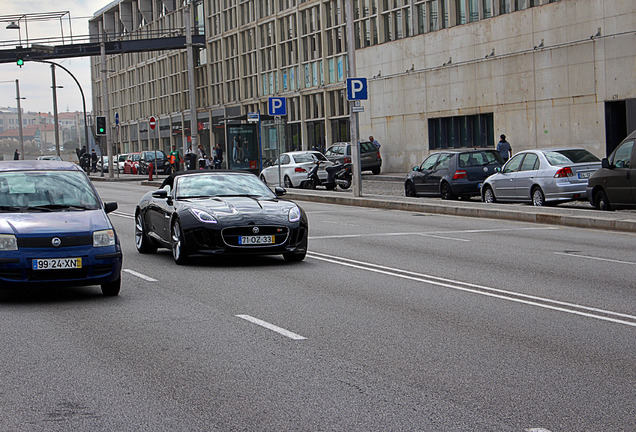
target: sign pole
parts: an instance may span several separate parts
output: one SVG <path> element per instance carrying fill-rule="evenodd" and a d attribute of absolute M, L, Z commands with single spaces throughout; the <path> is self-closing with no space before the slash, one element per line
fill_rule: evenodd
<path fill-rule="evenodd" d="M 350 129 L 353 171 L 353 196 L 358 197 L 362 196 L 361 180 L 360 157 L 358 133 L 358 113 L 352 110 L 354 102 L 349 100 L 350 120 Z M 351 78 L 356 77 L 356 72 L 354 34 L 354 26 L 353 1 L 345 1 L 346 48 L 347 52 L 348 67 L 347 76 Z"/>
<path fill-rule="evenodd" d="M 158 164 L 157 157 L 157 151 L 156 144 L 152 136 L 152 131 L 154 131 L 156 127 L 156 118 L 152 115 L 149 120 L 149 128 L 151 129 L 148 134 L 149 138 L 150 139 L 152 143 L 152 147 L 154 151 L 154 156 L 153 171 L 158 181 L 159 178 Z M 158 136 L 158 131 L 157 134 Z"/>
<path fill-rule="evenodd" d="M 268 101 L 268 114 L 275 117 L 276 137 L 276 141 L 278 157 L 279 186 L 283 186 L 282 180 L 281 165 L 280 155 L 281 155 L 280 135 L 280 131 L 279 126 L 282 122 L 282 116 L 287 116 L 286 103 L 286 97 L 270 97 Z"/>

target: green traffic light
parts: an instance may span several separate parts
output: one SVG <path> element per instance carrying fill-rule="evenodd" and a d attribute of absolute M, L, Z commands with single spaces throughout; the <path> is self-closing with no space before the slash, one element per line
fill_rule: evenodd
<path fill-rule="evenodd" d="M 20 59 L 17 59 L 17 64 L 20 68 L 21 67 L 24 65 L 24 60 L 22 58 L 18 58 Z"/>

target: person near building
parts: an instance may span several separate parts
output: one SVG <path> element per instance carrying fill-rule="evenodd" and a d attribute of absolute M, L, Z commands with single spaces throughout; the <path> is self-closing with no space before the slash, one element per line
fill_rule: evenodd
<path fill-rule="evenodd" d="M 90 169 L 91 157 L 89 153 L 87 152 L 85 148 L 84 148 L 80 158 L 80 165 L 83 170 L 88 174 L 90 173 Z"/>
<path fill-rule="evenodd" d="M 219 144 L 217 143 L 214 149 L 214 166 L 216 169 L 220 169 L 223 161 L 223 151 Z"/>
<path fill-rule="evenodd" d="M 505 161 L 506 161 L 511 157 L 512 153 L 512 149 L 510 143 L 506 141 L 506 136 L 503 134 L 500 135 L 500 140 L 498 143 L 496 148 L 504 160 Z"/>
<path fill-rule="evenodd" d="M 207 156 L 204 148 L 202 144 L 198 144 L 198 161 L 199 169 L 205 169 L 206 165 Z"/>
<path fill-rule="evenodd" d="M 169 164 L 170 162 L 172 172 L 176 172 L 179 171 L 179 165 L 183 160 L 179 152 L 176 147 L 176 145 L 172 145 L 172 151 L 169 153 L 168 158 Z"/>
<path fill-rule="evenodd" d="M 373 143 L 378 149 L 382 146 L 381 145 L 373 136 L 369 136 L 369 141 Z"/>
<path fill-rule="evenodd" d="M 14 160 L 19 160 L 20 156 L 20 154 L 18 150 L 19 149 L 15 149 L 14 156 Z"/>
<path fill-rule="evenodd" d="M 97 172 L 97 165 L 98 157 L 96 153 L 95 149 L 92 149 L 91 154 L 91 163 L 92 165 L 91 170 L 93 173 Z M 104 162 L 102 159 L 102 163 Z"/>

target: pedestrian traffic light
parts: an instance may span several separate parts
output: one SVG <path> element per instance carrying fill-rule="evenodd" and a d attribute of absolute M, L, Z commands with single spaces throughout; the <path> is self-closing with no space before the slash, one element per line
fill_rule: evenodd
<path fill-rule="evenodd" d="M 96 119 L 96 135 L 106 135 L 106 117 L 102 116 L 97 116 Z"/>
<path fill-rule="evenodd" d="M 18 52 L 16 62 L 19 67 L 21 68 L 24 64 L 23 54 Z"/>

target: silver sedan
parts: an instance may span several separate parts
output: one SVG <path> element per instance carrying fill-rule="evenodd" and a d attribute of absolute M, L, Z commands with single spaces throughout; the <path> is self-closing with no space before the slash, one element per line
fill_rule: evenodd
<path fill-rule="evenodd" d="M 484 202 L 508 201 L 515 202 L 529 202 L 536 206 L 585 199 L 588 178 L 602 166 L 599 159 L 585 149 L 575 148 L 559 148 L 557 149 L 529 150 L 519 152 L 504 165 L 500 171 L 487 178 L 482 186 L 481 195 Z"/>
<path fill-rule="evenodd" d="M 280 185 L 286 188 L 290 188 L 299 186 L 301 182 L 307 178 L 307 174 L 313 167 L 316 160 L 322 161 L 318 173 L 321 180 L 326 180 L 327 176 L 325 168 L 332 165 L 322 153 L 317 151 L 296 151 L 294 152 L 282 153 L 278 159 L 270 166 L 263 169 L 260 174 L 261 180 L 270 186 L 276 186 Z"/>

